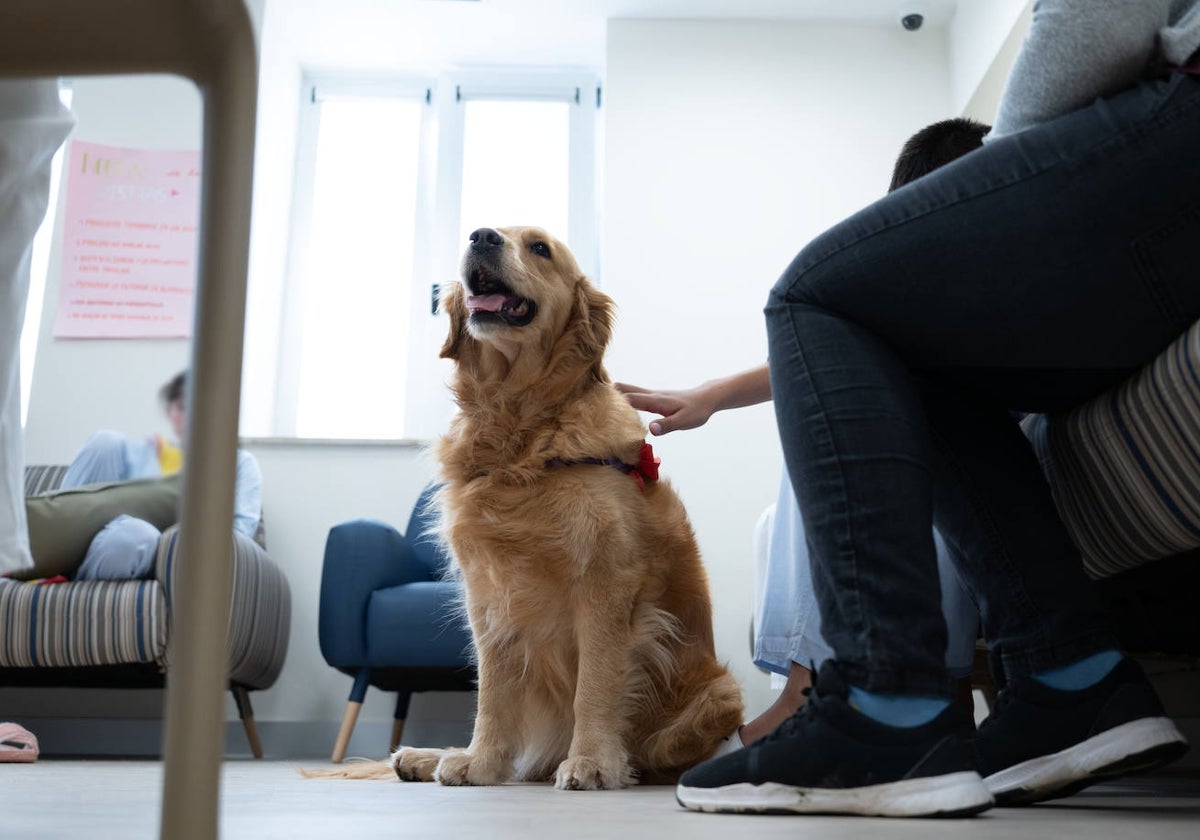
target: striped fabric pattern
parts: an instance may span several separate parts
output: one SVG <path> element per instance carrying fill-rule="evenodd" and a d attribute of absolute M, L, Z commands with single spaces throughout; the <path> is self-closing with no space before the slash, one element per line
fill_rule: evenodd
<path fill-rule="evenodd" d="M 58 489 L 60 484 L 68 469 L 66 465 L 32 465 L 25 468 L 25 486 L 24 491 L 26 496 L 35 496 Z"/>
<path fill-rule="evenodd" d="M 283 666 L 289 641 L 291 608 L 290 588 L 282 573 L 255 541 L 237 532 L 232 532 L 233 570 L 232 610 L 229 629 L 230 680 L 250 688 L 263 689 L 273 684 Z M 164 583 L 168 607 L 177 597 L 177 567 L 181 557 L 178 524 L 168 529 L 160 539 L 154 577 Z"/>
<path fill-rule="evenodd" d="M 155 580 L 82 582 L 68 586 L 54 585 L 41 586 L 0 578 L 0 667 L 66 667 L 146 663 L 164 664 L 167 636 L 165 600 L 162 588 Z M 59 465 L 34 465 L 25 468 L 25 494 L 32 496 L 57 489 L 68 467 Z"/>
<path fill-rule="evenodd" d="M 159 540 L 153 579 L 129 581 L 84 581 L 43 585 L 0 579 L 0 667 L 64 667 L 153 663 L 166 670 L 169 657 L 170 610 L 176 591 L 179 525 L 170 527 Z M 291 604 L 289 583 L 259 543 L 235 531 L 232 535 L 234 574 L 229 642 L 230 680 L 253 690 L 271 687 L 282 669 L 290 637 Z M 62 466 L 28 466 L 24 475 L 27 496 L 56 489 L 67 469 Z"/>
<path fill-rule="evenodd" d="M 164 664 L 167 641 L 166 605 L 162 587 L 154 580 L 120 581 L 89 581 L 70 584 L 43 585 L 0 579 L 0 667 L 61 667 L 148 663 Z"/>
<path fill-rule="evenodd" d="M 1093 578 L 1102 578 L 1143 563 L 1200 547 L 1200 325 L 1199 321 L 1148 365 L 1120 386 L 1061 416 L 1027 418 L 1024 426 L 1045 469 L 1057 507 L 1071 535 L 1082 552 L 1086 570 Z"/>

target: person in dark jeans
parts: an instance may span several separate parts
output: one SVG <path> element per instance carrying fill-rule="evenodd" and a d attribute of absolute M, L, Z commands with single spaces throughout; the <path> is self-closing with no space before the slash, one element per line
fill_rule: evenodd
<path fill-rule="evenodd" d="M 684 773 L 676 790 L 680 803 L 696 810 L 826 812 L 892 815 L 975 814 L 996 803 L 1026 803 L 1068 794 L 1097 780 L 1174 761 L 1188 748 L 1138 666 L 1117 652 L 1112 625 L 1057 514 L 1036 460 L 1011 413 L 1068 409 L 1128 377 L 1200 317 L 1200 284 L 1195 282 L 1200 234 L 1200 80 L 1194 73 L 1200 38 L 1200 1 L 1041 0 L 984 148 L 898 190 L 825 233 L 801 251 L 771 291 L 766 308 L 771 386 L 786 462 L 804 518 L 824 631 L 836 657 L 822 666 L 807 703 L 768 737 Z M 951 543 L 959 574 L 977 602 L 1001 693 L 993 713 L 973 736 L 970 719 L 951 702 L 931 524 Z"/>

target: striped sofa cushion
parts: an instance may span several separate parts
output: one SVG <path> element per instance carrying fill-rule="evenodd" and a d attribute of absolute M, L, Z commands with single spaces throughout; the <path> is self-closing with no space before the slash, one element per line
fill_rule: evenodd
<path fill-rule="evenodd" d="M 237 532 L 232 532 L 233 568 L 232 608 L 228 638 L 230 680 L 254 689 L 265 689 L 274 683 L 282 668 L 289 643 L 291 610 L 290 587 L 282 572 L 255 541 Z M 164 584 L 168 607 L 180 597 L 177 570 L 181 558 L 179 528 L 178 524 L 165 531 L 159 543 L 154 576 Z"/>
<path fill-rule="evenodd" d="M 164 665 L 167 639 L 166 605 L 162 587 L 154 580 L 120 581 L 92 581 L 67 584 L 43 585 L 0 579 L 0 667 L 62 667 L 149 663 Z"/>
<path fill-rule="evenodd" d="M 1082 552 L 1086 570 L 1094 578 L 1105 577 L 1140 564 L 1200 547 L 1200 325 L 1199 321 L 1142 370 L 1120 386 L 1063 415 L 1027 417 L 1023 425 L 1046 472 L 1057 507 L 1071 535 Z"/>
<path fill-rule="evenodd" d="M 58 489 L 68 469 L 67 465 L 30 465 L 25 467 L 25 483 L 24 492 L 26 496 L 35 496 Z"/>

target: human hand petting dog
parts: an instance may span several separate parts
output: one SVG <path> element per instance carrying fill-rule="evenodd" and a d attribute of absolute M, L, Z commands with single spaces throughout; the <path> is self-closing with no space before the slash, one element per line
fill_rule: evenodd
<path fill-rule="evenodd" d="M 707 384 L 684 390 L 665 390 L 655 391 L 624 383 L 617 382 L 615 386 L 636 410 L 662 415 L 658 419 L 649 423 L 650 434 L 657 436 L 676 430 L 691 429 L 704 425 L 716 410 L 716 396 Z"/>
<path fill-rule="evenodd" d="M 635 409 L 661 415 L 658 420 L 650 421 L 649 428 L 652 435 L 659 436 L 672 431 L 691 429 L 704 425 L 716 411 L 762 403 L 772 399 L 768 365 L 763 365 L 730 376 L 708 381 L 691 389 L 654 391 L 625 383 L 613 383 Z"/>

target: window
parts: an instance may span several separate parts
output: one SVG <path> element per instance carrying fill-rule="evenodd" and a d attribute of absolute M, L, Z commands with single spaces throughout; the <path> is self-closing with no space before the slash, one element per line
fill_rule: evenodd
<path fill-rule="evenodd" d="M 323 103 L 318 131 L 311 194 L 311 218 L 302 270 L 299 321 L 300 334 L 294 432 L 301 437 L 384 437 L 403 426 L 407 341 L 405 331 L 395 327 L 409 322 L 413 264 L 413 235 L 417 197 L 418 161 L 422 104 L 404 99 L 356 99 Z M 386 380 L 376 380 L 371 360 L 388 360 L 391 371 Z"/>
<path fill-rule="evenodd" d="M 466 102 L 464 114 L 463 170 L 459 241 L 466 243 L 471 231 L 484 226 L 499 226 L 533 220 L 557 238 L 567 239 L 569 163 L 569 104 L 561 102 L 479 100 Z"/>
<path fill-rule="evenodd" d="M 453 281 L 469 233 L 477 227 L 535 223 L 568 243 L 592 277 L 596 274 L 595 120 L 598 98 L 595 82 L 562 74 L 510 76 L 491 74 L 485 77 L 456 76 L 422 84 L 366 80 L 310 80 L 301 114 L 275 414 L 276 436 L 333 439 L 431 438 L 442 431 L 450 414 L 445 365 L 436 358 L 448 324 L 432 310 L 437 285 Z"/>

